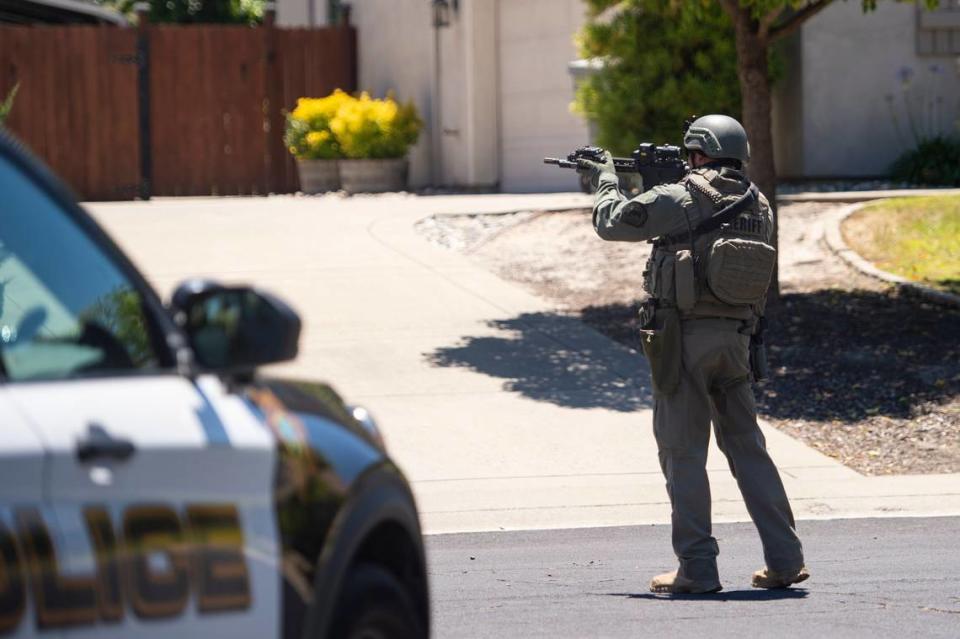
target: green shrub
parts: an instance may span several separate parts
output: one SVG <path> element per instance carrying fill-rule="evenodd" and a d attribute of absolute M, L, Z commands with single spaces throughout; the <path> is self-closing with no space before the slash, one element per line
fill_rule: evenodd
<path fill-rule="evenodd" d="M 716 2 L 667 2 L 662 0 L 588 0 L 588 21 L 578 36 L 579 51 L 584 58 L 600 58 L 605 62 L 602 70 L 584 80 L 578 90 L 574 109 L 598 125 L 597 143 L 618 154 L 628 153 L 641 141 L 678 143 L 683 120 L 693 114 L 726 113 L 736 116 L 740 115 L 740 97 L 733 30 L 729 19 Z"/>
<path fill-rule="evenodd" d="M 938 136 L 921 140 L 915 148 L 902 154 L 892 165 L 890 171 L 892 180 L 932 186 L 960 186 L 960 137 Z"/>
<path fill-rule="evenodd" d="M 201 23 L 260 24 L 263 18 L 266 0 L 149 0 L 149 20 L 154 23 Z M 130 18 L 135 16 L 134 7 L 138 0 L 93 0 L 98 4 L 114 9 Z"/>

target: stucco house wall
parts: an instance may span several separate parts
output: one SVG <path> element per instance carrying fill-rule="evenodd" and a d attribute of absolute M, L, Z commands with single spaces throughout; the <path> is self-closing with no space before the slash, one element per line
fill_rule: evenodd
<path fill-rule="evenodd" d="M 589 141 L 587 126 L 582 117 L 572 114 L 569 107 L 574 98 L 574 83 L 568 64 L 579 57 L 572 38 L 585 22 L 584 6 L 579 0 L 498 0 L 498 34 L 501 122 L 501 185 L 504 191 L 570 191 L 579 188 L 575 172 L 544 165 L 541 159 L 546 156 L 561 156 Z"/>
<path fill-rule="evenodd" d="M 275 2 L 276 14 L 276 22 L 279 26 L 296 27 L 305 27 L 323 26 L 328 23 L 328 0 L 282 0 Z"/>
<path fill-rule="evenodd" d="M 358 87 L 380 98 L 392 90 L 400 100 L 412 100 L 417 106 L 426 126 L 410 156 L 411 161 L 410 174 L 412 186 L 419 187 L 432 183 L 431 150 L 434 139 L 432 123 L 434 116 L 433 90 L 434 48 L 430 2 L 414 0 L 362 0 L 353 2 L 352 21 L 358 33 Z"/>
<path fill-rule="evenodd" d="M 836 2 L 809 21 L 783 49 L 788 71 L 777 90 L 775 116 L 778 173 L 785 177 L 859 177 L 884 175 L 893 161 L 904 151 L 915 146 L 916 134 L 956 133 L 960 111 L 960 70 L 956 54 L 920 55 L 922 33 L 917 34 L 918 10 L 913 4 L 881 0 L 876 12 L 864 13 L 859 2 Z"/>

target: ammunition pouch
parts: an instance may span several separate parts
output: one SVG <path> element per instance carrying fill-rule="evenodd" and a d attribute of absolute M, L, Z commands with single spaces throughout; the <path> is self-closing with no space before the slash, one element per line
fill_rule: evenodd
<path fill-rule="evenodd" d="M 685 249 L 677 252 L 674 265 L 675 293 L 677 307 L 682 312 L 692 311 L 697 302 L 697 293 L 695 263 L 692 250 Z"/>
<path fill-rule="evenodd" d="M 706 276 L 707 284 L 715 297 L 722 302 L 734 306 L 753 306 L 761 303 L 765 297 L 776 263 L 777 257 L 775 249 L 767 243 L 740 238 L 720 237 L 711 245 Z"/>
<path fill-rule="evenodd" d="M 641 320 L 640 339 L 643 352 L 649 362 L 654 393 L 660 395 L 669 395 L 676 391 L 679 384 L 682 365 L 682 334 L 679 314 L 676 308 L 657 308 L 652 304 L 646 304 L 641 311 Z"/>

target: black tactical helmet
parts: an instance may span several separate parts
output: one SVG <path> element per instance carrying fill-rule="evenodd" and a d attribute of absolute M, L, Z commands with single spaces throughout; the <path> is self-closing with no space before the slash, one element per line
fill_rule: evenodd
<path fill-rule="evenodd" d="M 687 129 L 684 135 L 684 146 L 689 150 L 696 150 L 713 159 L 734 159 L 746 164 L 749 160 L 750 152 L 746 133 L 742 125 L 734 118 L 720 114 L 715 114 L 700 117 L 693 121 Z"/>

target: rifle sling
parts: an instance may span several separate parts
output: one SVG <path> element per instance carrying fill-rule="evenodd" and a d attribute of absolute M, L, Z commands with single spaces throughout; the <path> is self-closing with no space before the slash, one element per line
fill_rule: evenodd
<path fill-rule="evenodd" d="M 695 238 L 718 229 L 722 226 L 729 223 L 757 202 L 759 198 L 759 192 L 757 186 L 751 182 L 747 191 L 735 201 L 701 222 L 687 233 L 660 236 L 656 243 L 659 247 L 679 243 L 685 239 L 692 243 Z"/>

